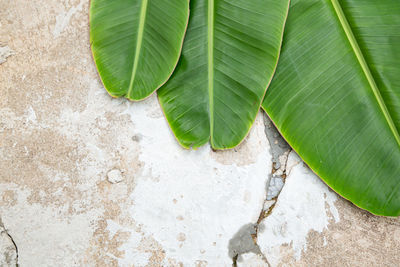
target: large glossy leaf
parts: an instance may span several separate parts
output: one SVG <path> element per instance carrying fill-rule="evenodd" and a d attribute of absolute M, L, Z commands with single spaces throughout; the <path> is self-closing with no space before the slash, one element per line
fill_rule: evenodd
<path fill-rule="evenodd" d="M 190 0 L 191 15 L 180 61 L 172 77 L 158 92 L 159 99 L 168 121 L 177 139 L 183 146 L 196 148 L 211 140 L 212 147 L 216 149 L 232 148 L 241 142 L 248 132 L 259 109 L 268 84 L 274 72 L 279 55 L 283 29 L 287 14 L 289 0 Z"/>
<path fill-rule="evenodd" d="M 263 102 L 263 107 L 275 123 L 282 134 L 305 161 L 330 187 L 357 205 L 377 215 L 396 216 L 400 214 L 400 148 L 399 144 L 400 112 L 400 0 L 293 0 L 289 14 L 280 61 L 275 76 Z"/>
<path fill-rule="evenodd" d="M 140 100 L 146 98 L 168 80 L 178 61 L 189 16 L 189 0 L 92 0 L 90 10 L 90 38 L 93 55 L 100 75 L 105 87 L 111 96 L 118 97 L 125 97 L 132 100 Z"/>

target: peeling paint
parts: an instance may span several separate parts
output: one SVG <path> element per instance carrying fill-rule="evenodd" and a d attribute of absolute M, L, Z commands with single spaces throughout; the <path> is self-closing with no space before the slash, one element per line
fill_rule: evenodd
<path fill-rule="evenodd" d="M 138 129 L 143 135 L 140 141 L 141 152 L 139 159 L 144 163 L 142 176 L 136 178 L 137 185 L 131 196 L 135 206 L 131 208 L 132 217 L 141 225 L 143 231 L 151 235 L 164 247 L 167 258 L 172 258 L 190 267 L 197 260 L 202 261 L 206 260 L 210 266 L 228 266 L 231 262 L 228 249 L 230 239 L 242 226 L 250 221 L 257 221 L 259 211 L 262 207 L 266 193 L 265 185 L 268 179 L 268 173 L 272 167 L 270 156 L 268 152 L 269 146 L 264 133 L 264 127 L 261 114 L 257 117 L 254 127 L 246 141 L 237 149 L 236 156 L 240 158 L 243 154 L 251 156 L 247 162 L 237 163 L 234 159 L 230 165 L 225 164 L 230 160 L 230 152 L 226 153 L 227 157 L 223 163 L 210 157 L 211 149 L 208 145 L 194 151 L 183 149 L 177 145 L 175 139 L 163 118 L 145 118 L 139 106 L 154 99 L 150 99 L 131 107 L 127 110 Z M 264 148 L 257 153 L 248 153 L 252 148 L 260 145 Z M 181 232 L 185 234 L 184 242 L 177 239 Z M 156 127 L 158 131 L 152 131 Z"/>

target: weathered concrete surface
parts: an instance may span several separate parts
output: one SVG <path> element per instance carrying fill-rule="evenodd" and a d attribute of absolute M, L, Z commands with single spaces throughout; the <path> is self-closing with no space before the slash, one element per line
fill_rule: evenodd
<path fill-rule="evenodd" d="M 183 150 L 176 142 L 163 117 L 155 96 L 143 102 L 133 103 L 108 97 L 100 82 L 91 58 L 88 29 L 88 0 L 46 0 L 18 1 L 0 0 L 0 219 L 0 266 L 14 266 L 17 261 L 22 266 L 231 266 L 233 261 L 239 266 L 293 265 L 363 266 L 368 265 L 399 265 L 400 220 L 375 217 L 356 208 L 333 193 L 308 170 L 292 152 L 288 158 L 290 149 L 272 129 L 272 125 L 260 115 L 246 141 L 235 150 L 214 153 L 206 146 L 196 151 Z M 270 177 L 275 179 L 270 185 L 270 192 L 265 192 Z M 278 194 L 284 181 L 283 191 Z"/>
<path fill-rule="evenodd" d="M 377 217 L 356 207 L 347 201 L 339 197 L 322 182 L 301 160 L 296 153 L 291 152 L 289 156 L 286 169 L 287 177 L 283 189 L 278 198 L 277 202 L 270 215 L 260 223 L 257 242 L 262 252 L 272 266 L 399 266 L 400 257 L 400 219 Z"/>
<path fill-rule="evenodd" d="M 0 41 L 15 52 L 0 67 L 0 217 L 18 247 L 18 261 L 21 266 L 172 266 L 228 266 L 232 264 L 228 243 L 243 225 L 256 222 L 263 204 L 272 163 L 262 115 L 258 117 L 248 138 L 235 150 L 215 153 L 207 146 L 192 152 L 182 149 L 175 140 L 162 114 L 155 95 L 143 102 L 134 103 L 109 97 L 101 84 L 91 57 L 88 30 L 88 1 L 18 1 L 0 0 Z"/>

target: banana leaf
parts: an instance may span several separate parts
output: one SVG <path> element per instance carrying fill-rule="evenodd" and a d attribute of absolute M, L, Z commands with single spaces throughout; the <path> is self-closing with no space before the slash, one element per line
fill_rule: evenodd
<path fill-rule="evenodd" d="M 217 149 L 225 149 L 235 147 L 244 139 L 253 123 L 276 67 L 280 51 L 284 24 L 288 13 L 289 0 L 190 0 L 190 6 L 191 14 L 180 60 L 177 67 L 170 80 L 157 91 L 160 103 L 174 134 L 181 145 L 187 148 L 196 148 L 210 141 L 212 148 Z"/>
<path fill-rule="evenodd" d="M 296 150 L 314 172 L 320 176 L 332 189 L 358 206 L 378 215 L 395 216 L 400 215 L 400 139 L 399 135 L 400 123 L 400 0 L 293 0 L 289 12 L 280 61 L 274 78 L 268 90 L 262 106 L 290 145 Z"/>
<path fill-rule="evenodd" d="M 172 73 L 179 59 L 183 40 L 188 21 L 189 11 L 189 0 L 164 0 L 160 1 L 148 0 L 92 0 L 90 8 L 90 41 L 94 59 L 103 84 L 110 95 L 114 97 L 125 97 L 131 100 L 143 100 L 166 82 Z"/>

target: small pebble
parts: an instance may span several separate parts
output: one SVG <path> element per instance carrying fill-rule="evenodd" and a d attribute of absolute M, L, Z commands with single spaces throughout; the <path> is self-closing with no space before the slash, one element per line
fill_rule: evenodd
<path fill-rule="evenodd" d="M 120 170 L 116 169 L 113 169 L 107 173 L 107 179 L 110 183 L 115 184 L 120 182 L 124 179 Z"/>

